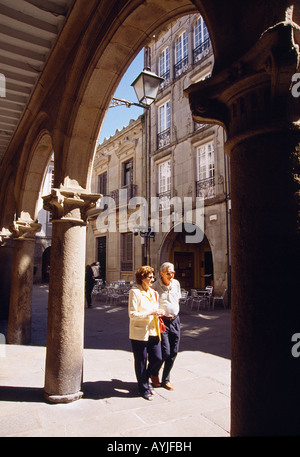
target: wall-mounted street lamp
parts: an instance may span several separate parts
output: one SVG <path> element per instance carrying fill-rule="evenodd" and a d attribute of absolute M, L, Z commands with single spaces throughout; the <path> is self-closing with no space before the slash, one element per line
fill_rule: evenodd
<path fill-rule="evenodd" d="M 149 109 L 151 104 L 154 102 L 157 96 L 160 85 L 164 80 L 164 78 L 160 77 L 151 71 L 147 66 L 138 76 L 131 85 L 134 89 L 138 100 L 138 103 L 114 97 L 111 102 L 110 107 L 120 106 L 124 105 L 128 107 L 134 106 L 138 106 L 145 109 Z"/>
<path fill-rule="evenodd" d="M 146 67 L 134 81 L 131 85 L 134 89 L 138 100 L 140 105 L 141 105 L 145 108 L 149 108 L 150 106 L 155 100 L 157 96 L 160 84 L 164 81 L 164 78 L 158 76 L 150 71 L 150 69 Z"/>
<path fill-rule="evenodd" d="M 149 174 L 150 170 L 149 157 L 148 130 L 148 110 L 157 97 L 158 92 L 160 85 L 164 80 L 164 79 L 151 72 L 147 66 L 134 81 L 132 85 L 135 91 L 138 101 L 145 109 L 145 199 L 148 205 L 148 211 L 149 209 L 150 185 L 150 178 Z M 139 232 L 141 237 L 144 239 L 144 264 L 150 264 L 150 252 L 149 255 L 149 263 L 148 260 L 148 238 L 154 238 L 154 233 L 152 229 L 149 225 L 149 219 L 148 221 L 148 226 Z M 148 191 L 148 181 L 149 183 L 149 194 Z"/>
<path fill-rule="evenodd" d="M 145 161 L 145 199 L 148 203 L 150 192 L 148 194 L 148 181 L 151 182 L 148 176 L 150 168 L 149 166 L 148 137 L 148 111 L 151 105 L 156 99 L 160 85 L 165 80 L 149 70 L 151 68 L 145 67 L 144 69 L 134 81 L 131 85 L 134 89 L 139 103 L 135 103 L 127 100 L 117 98 L 113 98 L 110 107 L 124 105 L 128 107 L 134 105 L 145 109 L 145 155 L 144 153 Z M 139 234 L 144 240 L 144 264 L 147 264 L 148 251 L 147 242 L 148 238 L 154 238 L 154 233 L 152 229 L 149 225 L 149 220 L 148 223 L 148 227 L 140 228 L 134 232 L 135 235 Z"/>
<path fill-rule="evenodd" d="M 133 232 L 135 236 L 141 235 L 139 236 L 142 238 L 153 238 L 155 237 L 155 233 L 153 228 L 151 227 L 137 227 L 133 229 Z"/>

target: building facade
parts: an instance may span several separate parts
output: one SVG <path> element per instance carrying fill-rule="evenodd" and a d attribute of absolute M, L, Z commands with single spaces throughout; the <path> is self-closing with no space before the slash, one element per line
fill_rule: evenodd
<path fill-rule="evenodd" d="M 230 249 L 229 228 L 230 210 L 228 169 L 224 151 L 224 129 L 217 125 L 197 124 L 193 122 L 188 101 L 184 94 L 184 89 L 193 83 L 210 77 L 214 61 L 211 43 L 206 26 L 201 16 L 197 14 L 184 16 L 156 34 L 145 49 L 145 61 L 153 72 L 164 78 L 156 100 L 142 116 L 98 146 L 94 166 L 93 191 L 114 199 L 116 212 L 116 230 L 108 229 L 107 221 L 101 229 L 100 220 L 105 209 L 96 209 L 90 220 L 87 242 L 87 262 L 100 260 L 106 281 L 122 279 L 133 280 L 138 267 L 146 262 L 152 265 L 158 273 L 161 262 L 170 261 L 174 263 L 177 277 L 184 288 L 202 288 L 213 283 L 215 292 L 222 293 L 228 288 L 230 275 Z M 118 220 L 125 212 L 119 201 L 119 189 L 126 191 L 125 206 L 132 197 L 146 197 L 148 222 L 143 223 L 136 205 L 134 212 L 127 204 L 127 226 Z M 145 156 L 145 141 L 148 147 Z M 145 135 L 145 125 L 149 127 Z"/>

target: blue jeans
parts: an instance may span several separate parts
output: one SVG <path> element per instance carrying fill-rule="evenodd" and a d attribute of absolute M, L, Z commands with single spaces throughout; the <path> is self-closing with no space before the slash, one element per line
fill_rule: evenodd
<path fill-rule="evenodd" d="M 134 362 L 136 378 L 137 378 L 139 391 L 142 396 L 146 393 L 150 393 L 149 388 L 149 379 L 151 375 L 157 375 L 159 367 L 161 366 L 162 360 L 161 343 L 158 337 L 152 337 L 150 336 L 148 341 L 131 340 L 131 343 L 134 356 Z"/>
<path fill-rule="evenodd" d="M 162 353 L 162 357 L 164 365 L 162 376 L 162 383 L 169 382 L 170 380 L 170 373 L 179 350 L 180 336 L 180 319 L 178 315 L 174 320 L 163 319 L 166 327 L 166 331 L 161 334 Z"/>

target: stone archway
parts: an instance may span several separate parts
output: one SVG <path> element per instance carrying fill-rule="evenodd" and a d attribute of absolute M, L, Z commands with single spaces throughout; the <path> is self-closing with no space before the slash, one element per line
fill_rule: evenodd
<path fill-rule="evenodd" d="M 33 267 L 34 263 L 35 234 L 40 230 L 40 224 L 36 223 L 37 215 L 37 204 L 39 197 L 45 172 L 51 156 L 52 150 L 52 144 L 51 137 L 47 130 L 42 128 L 38 135 L 33 147 L 28 147 L 26 161 L 24 161 L 24 168 L 21 174 L 21 167 L 17 176 L 16 181 L 20 180 L 19 188 L 18 203 L 17 216 L 10 227 L 13 239 L 13 251 L 11 281 L 9 313 L 7 336 L 7 342 L 10 344 L 26 344 L 30 343 L 31 337 L 31 312 L 32 288 L 34 271 Z M 29 138 L 33 134 L 31 130 L 28 136 Z"/>
<path fill-rule="evenodd" d="M 45 391 L 52 401 L 70 401 L 80 397 L 82 370 L 82 288 L 84 230 L 86 213 L 98 196 L 89 195 L 89 177 L 97 135 L 110 99 L 126 67 L 157 26 L 196 8 L 203 14 L 213 43 L 215 64 L 212 78 L 188 90 L 194 118 L 200 122 L 218 122 L 227 127 L 228 136 L 227 149 L 231 156 L 232 186 L 232 211 L 235 215 L 232 227 L 234 231 L 232 264 L 235 287 L 232 302 L 233 327 L 232 344 L 232 435 L 269 434 L 297 434 L 299 430 L 299 362 L 291 357 L 291 337 L 298 332 L 299 308 L 297 303 L 299 278 L 297 268 L 299 259 L 298 210 L 295 194 L 299 190 L 291 177 L 299 173 L 296 163 L 299 153 L 299 113 L 292 98 L 288 98 L 291 76 L 299 70 L 299 50 L 294 43 L 299 41 L 299 4 L 294 6 L 294 24 L 291 15 L 286 15 L 288 1 L 221 2 L 217 0 L 171 0 L 167 2 L 139 0 L 120 2 L 116 0 L 90 1 L 77 0 L 66 25 L 40 79 L 2 165 L 1 176 L 5 167 L 10 172 L 19 159 L 27 133 L 44 107 L 55 121 L 53 131 L 53 142 L 55 153 L 55 190 L 44 205 L 53 212 L 56 228 L 53 232 L 53 259 L 58 258 L 64 245 L 63 258 L 57 265 L 57 276 L 50 286 L 51 305 L 49 327 L 52 338 L 47 343 L 47 354 Z M 295 268 L 281 276 L 281 288 L 276 281 L 279 261 L 289 257 Z M 283 239 L 287 242 L 274 254 L 270 240 Z M 20 191 L 25 161 L 19 163 L 20 177 L 16 183 L 16 194 Z M 272 206 L 273 217 L 266 217 L 274 194 L 281 204 Z M 268 163 L 272 163 L 272 173 L 262 173 Z M 275 189 L 274 180 L 281 183 L 281 192 Z M 266 225 L 273 229 L 271 238 L 267 236 Z M 264 283 L 258 274 L 259 269 L 265 273 Z M 24 209 L 19 205 L 19 215 Z"/>

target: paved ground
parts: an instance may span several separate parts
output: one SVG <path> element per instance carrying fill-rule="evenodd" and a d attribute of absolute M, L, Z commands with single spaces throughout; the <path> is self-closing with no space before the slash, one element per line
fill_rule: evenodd
<path fill-rule="evenodd" d="M 229 437 L 230 425 L 230 310 L 219 309 L 209 312 L 200 312 L 183 309 L 181 313 L 182 331 L 181 348 L 172 371 L 172 380 L 176 389 L 170 392 L 162 388 L 155 389 L 154 401 L 149 402 L 138 396 L 132 356 L 128 335 L 128 323 L 127 308 L 107 305 L 95 302 L 93 308 L 85 310 L 85 335 L 83 399 L 69 404 L 47 404 L 43 397 L 48 287 L 44 285 L 35 285 L 33 295 L 32 341 L 30 346 L 0 345 L 0 436 L 5 437 L 173 437 Z M 3 324 L 1 332 L 5 332 Z"/>

